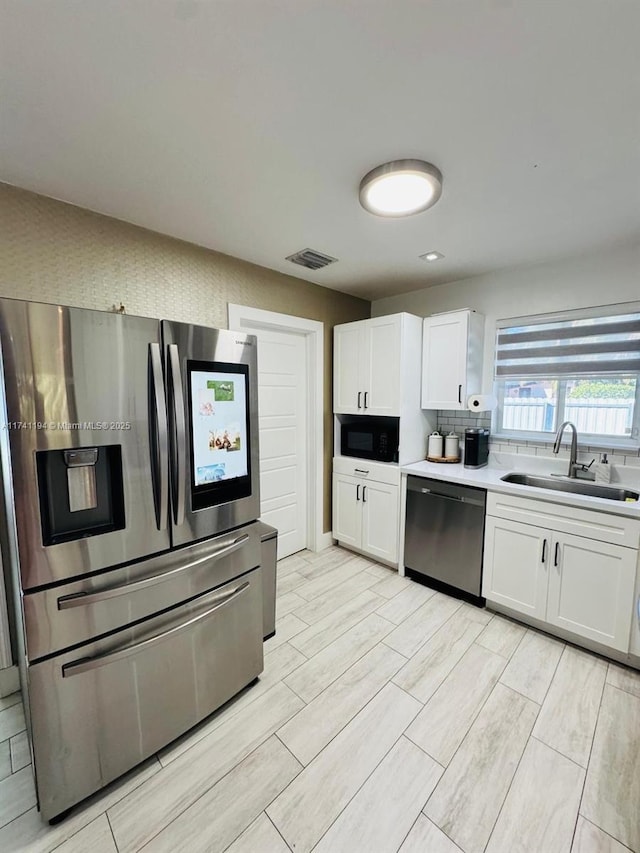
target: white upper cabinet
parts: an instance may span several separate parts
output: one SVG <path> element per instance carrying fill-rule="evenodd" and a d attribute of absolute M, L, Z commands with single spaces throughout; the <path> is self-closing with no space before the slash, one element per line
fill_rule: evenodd
<path fill-rule="evenodd" d="M 362 407 L 362 390 L 360 381 L 359 368 L 361 357 L 361 342 L 364 332 L 362 323 L 356 322 L 334 327 L 334 412 L 350 412 L 358 409 L 358 404 Z"/>
<path fill-rule="evenodd" d="M 403 319 L 409 315 L 397 314 L 336 326 L 334 330 L 334 413 L 339 414 L 361 414 L 385 416 L 401 416 L 402 383 L 401 366 L 405 334 Z"/>
<path fill-rule="evenodd" d="M 484 316 L 469 310 L 464 310 L 425 318 L 423 333 L 422 376 L 422 409 L 435 409 L 459 410 L 467 408 L 467 399 L 470 395 L 480 393 L 482 380 L 482 356 L 484 337 Z"/>

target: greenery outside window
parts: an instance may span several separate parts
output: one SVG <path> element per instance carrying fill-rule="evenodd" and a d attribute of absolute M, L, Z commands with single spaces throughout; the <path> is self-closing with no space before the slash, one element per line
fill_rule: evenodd
<path fill-rule="evenodd" d="M 582 442 L 606 446 L 638 447 L 640 432 L 640 312 L 607 314 L 600 308 L 601 315 L 588 316 L 574 312 L 570 315 L 511 321 L 498 325 L 496 354 L 496 393 L 498 404 L 493 423 L 494 434 L 518 440 L 552 440 L 559 425 L 567 419 L 575 424 Z"/>

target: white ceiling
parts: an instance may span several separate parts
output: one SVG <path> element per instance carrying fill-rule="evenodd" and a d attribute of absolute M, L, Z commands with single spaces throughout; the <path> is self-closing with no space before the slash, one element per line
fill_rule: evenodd
<path fill-rule="evenodd" d="M 623 244 L 640 236 L 640 2 L 631 0 L 172 0 L 0 0 L 2 180 L 334 288 L 369 298 L 417 289 L 504 267 L 532 263 Z M 390 159 L 414 157 L 430 160 L 444 173 L 444 193 L 434 209 L 405 220 L 384 220 L 367 213 L 358 205 L 358 182 L 369 169 Z M 339 263 L 315 273 L 293 265 L 284 257 L 308 246 L 338 258 Z M 417 256 L 435 248 L 446 259 L 430 265 Z"/>

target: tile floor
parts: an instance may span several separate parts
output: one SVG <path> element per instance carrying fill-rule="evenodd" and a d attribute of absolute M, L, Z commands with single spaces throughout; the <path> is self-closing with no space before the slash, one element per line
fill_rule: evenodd
<path fill-rule="evenodd" d="M 55 827 L 43 825 L 36 810 L 22 710 L 18 695 L 0 701 L 0 850 L 110 853 L 136 851 L 260 853 L 394 853 L 516 853 L 617 853 L 640 850 L 640 674 L 408 581 L 381 566 L 337 547 L 318 554 L 303 552 L 280 562 L 277 635 L 266 643 L 265 671 L 261 679 L 206 722 L 88 802 Z"/>

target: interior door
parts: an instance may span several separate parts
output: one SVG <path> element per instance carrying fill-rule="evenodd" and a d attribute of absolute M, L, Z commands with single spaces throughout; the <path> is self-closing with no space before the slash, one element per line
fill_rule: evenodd
<path fill-rule="evenodd" d="M 162 320 L 162 325 L 170 432 L 171 502 L 172 541 L 174 545 L 183 545 L 239 527 L 258 518 L 260 508 L 257 361 L 255 336 Z"/>
<path fill-rule="evenodd" d="M 278 560 L 305 548 L 307 544 L 307 444 L 306 342 L 304 335 L 288 332 L 257 330 L 258 354 L 261 519 L 278 529 Z"/>
<path fill-rule="evenodd" d="M 22 588 L 29 589 L 117 565 L 168 549 L 171 544 L 167 522 L 168 464 L 166 453 L 166 417 L 160 346 L 160 324 L 152 319 L 45 304 L 0 299 L 0 334 L 8 420 L 25 426 L 2 431 L 3 456 L 10 452 Z M 78 507 L 77 484 L 87 503 Z"/>

